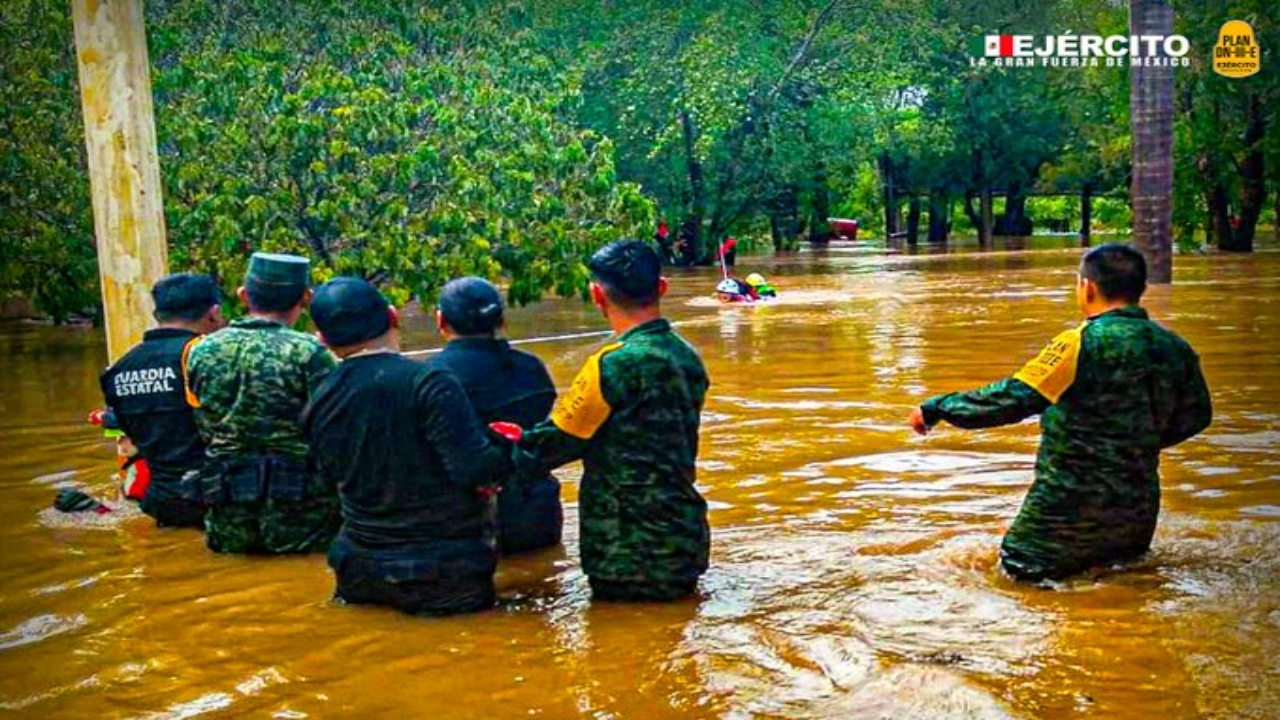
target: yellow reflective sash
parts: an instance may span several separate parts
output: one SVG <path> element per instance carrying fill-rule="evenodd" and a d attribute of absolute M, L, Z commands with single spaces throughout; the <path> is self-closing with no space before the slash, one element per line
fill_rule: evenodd
<path fill-rule="evenodd" d="M 592 355 L 580 370 L 568 391 L 559 398 L 552 412 L 551 419 L 554 425 L 567 434 L 583 440 L 590 439 L 607 420 L 612 410 L 602 394 L 600 362 L 604 355 L 623 346 L 622 343 L 611 343 Z"/>
<path fill-rule="evenodd" d="M 1056 403 L 1075 380 L 1084 324 L 1077 327 L 1060 333 L 1031 360 L 1013 376 L 1033 388 L 1052 403 Z"/>

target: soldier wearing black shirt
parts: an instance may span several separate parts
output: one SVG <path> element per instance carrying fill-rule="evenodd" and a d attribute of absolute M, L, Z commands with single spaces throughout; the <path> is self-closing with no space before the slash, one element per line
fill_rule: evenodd
<path fill-rule="evenodd" d="M 511 348 L 507 341 L 494 336 L 502 326 L 504 310 L 500 293 L 492 284 L 478 277 L 465 277 L 451 281 L 443 288 L 436 317 L 438 330 L 449 340 L 442 352 L 430 361 L 433 366 L 448 370 L 458 379 L 484 423 L 509 422 L 526 428 L 534 426 L 549 417 L 557 392 L 545 365 L 533 355 Z M 500 549 L 504 555 L 556 545 L 561 541 L 563 518 L 559 482 L 547 472 L 536 479 L 507 488 L 497 496 Z"/>
<path fill-rule="evenodd" d="M 138 449 L 139 456 L 150 466 L 151 481 L 141 502 L 141 509 L 163 526 L 203 527 L 204 505 L 180 490 L 181 476 L 203 464 L 205 449 L 183 390 L 182 358 L 192 340 L 223 326 L 219 287 L 208 276 L 185 273 L 164 277 L 151 289 L 159 328 L 145 332 L 143 341 L 101 374 L 100 384 L 108 406 L 113 410 L 121 429 Z"/>
<path fill-rule="evenodd" d="M 510 471 L 510 445 L 487 433 L 458 382 L 449 372 L 407 359 L 399 355 L 398 320 L 381 295 L 367 281 L 340 277 L 318 288 L 310 310 L 325 343 L 344 361 L 318 387 L 303 415 L 303 428 L 320 470 L 338 486 L 344 523 L 328 554 L 337 579 L 336 597 L 347 602 L 387 605 L 408 613 L 430 615 L 477 611 L 491 606 L 496 598 L 493 580 L 497 555 L 486 527 L 484 488 L 495 484 Z"/>

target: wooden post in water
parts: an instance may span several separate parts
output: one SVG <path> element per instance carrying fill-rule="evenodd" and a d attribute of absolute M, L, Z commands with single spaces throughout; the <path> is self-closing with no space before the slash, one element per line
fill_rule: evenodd
<path fill-rule="evenodd" d="M 112 362 L 137 343 L 152 322 L 153 304 L 149 288 L 167 272 L 167 251 L 142 0 L 71 0 L 74 24 L 98 260 L 103 297 L 108 354 Z"/>

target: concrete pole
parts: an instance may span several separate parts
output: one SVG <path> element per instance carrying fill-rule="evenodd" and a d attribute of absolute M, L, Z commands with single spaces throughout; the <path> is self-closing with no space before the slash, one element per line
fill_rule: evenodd
<path fill-rule="evenodd" d="M 99 269 L 103 296 L 108 353 L 112 362 L 141 340 L 144 331 L 153 324 L 152 284 L 167 273 L 167 251 L 142 0 L 71 0 L 74 23 Z"/>

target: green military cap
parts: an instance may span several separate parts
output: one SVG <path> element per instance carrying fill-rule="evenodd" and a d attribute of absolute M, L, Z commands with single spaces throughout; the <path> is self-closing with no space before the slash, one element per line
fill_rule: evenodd
<path fill-rule="evenodd" d="M 254 252 L 250 259 L 246 280 L 262 285 L 295 286 L 307 287 L 310 283 L 310 259 L 297 255 Z"/>

